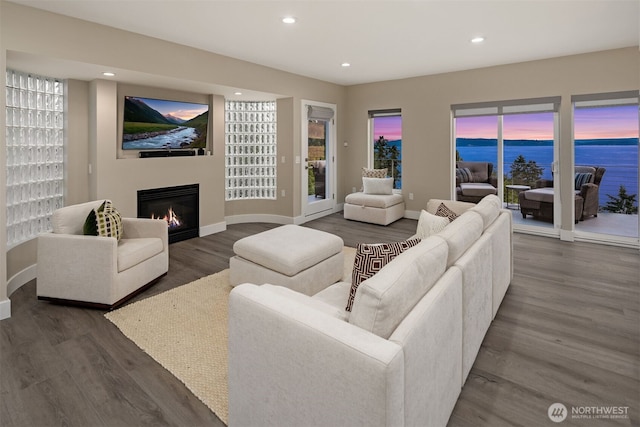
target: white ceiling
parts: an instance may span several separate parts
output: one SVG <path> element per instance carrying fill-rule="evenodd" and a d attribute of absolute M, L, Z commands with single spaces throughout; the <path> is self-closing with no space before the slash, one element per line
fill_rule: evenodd
<path fill-rule="evenodd" d="M 279 1 L 255 0 L 10 0 L 18 3 L 190 46 L 298 74 L 344 85 L 349 85 L 462 70 L 639 45 L 640 0 L 416 0 L 412 1 L 346 0 L 339 1 L 317 0 Z M 285 26 L 280 20 L 287 15 L 296 16 L 297 23 Z M 471 37 L 482 35 L 487 39 L 480 45 L 470 43 Z M 340 67 L 343 62 L 352 63 L 350 68 Z"/>

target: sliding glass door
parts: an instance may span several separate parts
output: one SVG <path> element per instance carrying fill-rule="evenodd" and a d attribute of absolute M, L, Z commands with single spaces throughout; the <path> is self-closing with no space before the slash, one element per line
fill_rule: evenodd
<path fill-rule="evenodd" d="M 552 171 L 555 157 L 555 113 L 551 112 L 527 113 L 505 115 L 503 119 L 502 131 L 503 137 L 503 152 L 504 200 L 506 206 L 515 210 L 520 208 L 520 193 L 536 188 L 540 189 L 539 198 L 540 208 L 535 217 L 531 213 L 514 212 L 518 225 L 525 227 L 538 227 L 551 228 L 555 222 L 555 187 L 554 176 Z M 544 210 L 543 205 L 548 203 L 548 208 Z"/>
<path fill-rule="evenodd" d="M 558 226 L 560 217 L 557 188 L 559 183 L 552 178 L 557 156 L 557 111 L 560 99 L 550 98 L 496 103 L 470 104 L 454 106 L 455 152 L 457 166 L 468 166 L 468 162 L 490 162 L 493 166 L 493 181 L 497 186 L 497 194 L 502 199 L 504 207 L 514 210 L 514 228 L 523 230 L 530 229 L 543 234 L 559 235 Z M 527 202 L 533 208 L 525 210 L 520 207 L 520 194 L 531 189 L 538 189 L 534 192 L 525 194 L 531 197 L 531 202 Z M 457 182 L 454 194 L 459 195 L 462 190 L 457 186 L 461 183 Z"/>
<path fill-rule="evenodd" d="M 496 115 L 482 116 L 462 117 L 455 119 L 456 141 L 456 149 L 455 156 L 456 162 L 488 162 L 494 165 L 493 169 L 494 173 L 498 164 L 498 143 L 499 117 Z"/>
<path fill-rule="evenodd" d="M 573 98 L 574 146 L 574 157 L 576 184 L 575 191 L 580 193 L 585 201 L 585 209 L 583 217 L 576 227 L 577 237 L 587 237 L 597 240 L 609 240 L 638 246 L 639 238 L 638 197 L 639 181 L 638 164 L 639 117 L 637 92 L 624 92 L 621 93 L 577 96 Z M 578 183 L 580 174 L 593 173 Z"/>

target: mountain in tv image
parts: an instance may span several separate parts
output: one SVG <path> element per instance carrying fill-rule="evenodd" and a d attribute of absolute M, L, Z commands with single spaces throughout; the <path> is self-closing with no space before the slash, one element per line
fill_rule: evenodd
<path fill-rule="evenodd" d="M 206 144 L 208 121 L 208 106 L 203 104 L 186 103 L 173 101 L 131 97 L 126 96 L 124 100 L 123 141 L 122 148 L 139 150 L 150 149 L 182 149 L 205 148 Z M 205 111 L 188 119 L 178 117 L 171 113 L 162 114 L 159 110 L 175 111 L 176 109 L 191 111 Z"/>
<path fill-rule="evenodd" d="M 186 122 L 187 120 L 174 116 L 171 114 L 167 114 L 163 116 L 163 117 L 171 123 L 178 124 L 182 124 Z"/>

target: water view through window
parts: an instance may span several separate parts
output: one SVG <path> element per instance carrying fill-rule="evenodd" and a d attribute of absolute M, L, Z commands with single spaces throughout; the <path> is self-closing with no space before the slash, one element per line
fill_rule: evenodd
<path fill-rule="evenodd" d="M 600 206 L 605 206 L 609 200 L 608 195 L 617 196 L 621 185 L 625 186 L 626 194 L 636 195 L 634 206 L 638 207 L 638 105 L 633 105 L 577 109 L 574 116 L 575 130 L 575 165 L 603 166 L 606 170 L 599 192 Z M 552 179 L 551 164 L 554 158 L 553 137 L 554 122 L 553 113 L 510 114 L 503 117 L 503 132 L 504 146 L 503 157 L 505 183 L 511 183 L 511 165 L 521 155 L 527 162 L 534 161 L 541 169 L 540 179 Z M 471 161 L 488 161 L 497 166 L 497 138 L 498 116 L 480 116 L 456 118 L 456 149 L 458 160 Z"/>
<path fill-rule="evenodd" d="M 589 108 L 575 108 L 574 115 L 575 165 L 595 165 L 606 168 L 600 187 L 599 195 L 601 208 L 607 205 L 611 197 L 618 197 L 622 185 L 627 195 L 636 195 L 634 204 L 637 210 L 638 204 L 638 137 L 639 133 L 638 110 L 638 105 L 625 105 Z"/>
<path fill-rule="evenodd" d="M 394 178 L 394 189 L 402 189 L 402 117 L 398 114 L 394 115 L 382 115 L 378 116 L 374 115 L 371 119 L 373 132 L 373 152 L 374 168 L 387 168 L 388 172 L 388 176 Z"/>

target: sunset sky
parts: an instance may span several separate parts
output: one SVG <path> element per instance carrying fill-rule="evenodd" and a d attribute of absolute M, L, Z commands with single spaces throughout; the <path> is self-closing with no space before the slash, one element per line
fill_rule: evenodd
<path fill-rule="evenodd" d="M 386 116 L 374 118 L 374 140 L 377 140 L 381 136 L 390 141 L 402 139 L 402 130 L 401 128 L 402 120 L 401 116 Z"/>
<path fill-rule="evenodd" d="M 638 106 L 623 106 L 603 108 L 597 108 L 579 109 L 574 113 L 575 139 L 621 138 L 638 137 L 639 133 L 638 110 Z"/>
<path fill-rule="evenodd" d="M 208 110 L 208 105 L 173 101 L 147 98 L 138 98 L 150 107 L 164 115 L 171 114 L 172 116 L 180 118 L 184 120 L 189 120 L 203 113 Z"/>
<path fill-rule="evenodd" d="M 638 112 L 638 106 L 617 106 L 615 107 L 607 107 L 583 109 L 576 110 L 574 115 L 575 131 L 575 139 L 624 138 L 634 137 L 638 138 L 639 131 Z M 539 113 L 537 114 L 528 114 L 508 115 L 504 116 L 504 139 L 529 139 L 548 140 L 553 139 L 553 113 Z M 485 117 L 470 117 L 456 120 L 456 137 L 467 138 L 497 138 L 497 116 L 487 116 Z"/>

